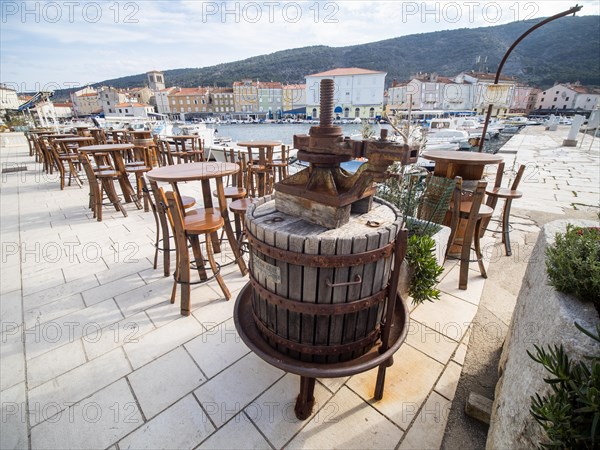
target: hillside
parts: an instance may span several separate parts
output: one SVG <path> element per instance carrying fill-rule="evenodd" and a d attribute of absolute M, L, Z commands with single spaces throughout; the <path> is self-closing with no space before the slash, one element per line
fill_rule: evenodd
<path fill-rule="evenodd" d="M 281 51 L 230 63 L 200 68 L 186 68 L 164 71 L 167 86 L 231 85 L 233 81 L 245 78 L 292 83 L 303 83 L 305 75 L 340 67 L 360 67 L 387 72 L 386 84 L 390 84 L 393 79 L 403 80 L 418 72 L 437 72 L 444 75 L 453 76 L 464 70 L 481 69 L 495 72 L 504 53 L 513 42 L 535 22 L 528 21 L 490 27 L 444 31 L 411 35 L 365 44 L 342 47 L 314 46 Z M 544 88 L 552 86 L 555 81 L 565 82 L 578 80 L 585 85 L 600 85 L 600 16 L 585 16 L 581 17 L 566 17 L 546 25 L 532 33 L 514 51 L 507 62 L 503 71 L 504 75 L 516 76 L 519 80 Z M 146 75 L 144 73 L 115 79 L 102 81 L 97 85 L 111 85 L 117 87 L 132 87 L 146 84 Z M 478 56 L 488 59 L 485 67 L 478 67 L 474 64 Z"/>

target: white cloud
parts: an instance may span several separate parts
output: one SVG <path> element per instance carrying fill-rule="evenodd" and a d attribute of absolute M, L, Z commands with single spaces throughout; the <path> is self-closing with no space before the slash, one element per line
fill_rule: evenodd
<path fill-rule="evenodd" d="M 88 2 L 101 6 L 100 18 L 94 6 L 86 9 L 87 3 L 81 2 L 70 12 L 64 2 L 50 2 L 62 6 L 61 20 L 56 22 L 56 12 L 44 7 L 48 2 L 2 2 L 1 62 L 3 82 L 43 83 L 52 80 L 90 82 L 157 69 L 210 66 L 286 49 L 314 45 L 344 46 L 392 38 L 403 35 L 449 29 L 495 25 L 535 17 L 550 16 L 573 6 L 572 2 L 554 1 L 448 1 L 444 2 L 404 1 L 229 1 L 189 1 Z M 600 2 L 585 0 L 580 14 L 600 14 Z M 19 7 L 25 4 L 29 14 L 6 8 L 8 4 Z"/>

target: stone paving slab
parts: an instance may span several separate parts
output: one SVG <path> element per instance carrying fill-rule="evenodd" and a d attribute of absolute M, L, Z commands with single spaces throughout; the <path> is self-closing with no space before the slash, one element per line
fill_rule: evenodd
<path fill-rule="evenodd" d="M 459 291 L 457 261 L 448 261 L 439 286 L 443 293 L 440 302 L 410 307 L 412 321 L 406 341 L 388 372 L 384 400 L 372 401 L 375 371 L 338 379 L 319 380 L 316 389 L 317 405 L 310 419 L 301 423 L 291 414 L 300 379 L 264 363 L 241 342 L 232 323 L 234 299 L 247 281 L 232 264 L 222 270 L 233 297 L 227 302 L 214 282 L 192 288 L 192 315 L 181 317 L 178 305 L 169 303 L 173 278 L 163 276 L 160 256 L 158 270 L 152 270 L 154 229 L 154 217 L 127 204 L 128 218 L 106 208 L 103 223 L 96 222 L 87 208 L 88 189 L 71 186 L 60 192 L 56 176 L 44 176 L 23 144 L 0 148 L 0 163 L 7 167 L 19 160 L 29 171 L 2 175 L 0 209 L 2 249 L 0 318 L 2 339 L 0 396 L 2 401 L 1 448 L 232 448 L 390 448 L 439 447 L 445 429 L 446 411 L 452 401 L 469 342 L 470 328 L 485 281 L 474 264 L 470 267 L 468 291 Z M 528 208 L 560 213 L 569 208 L 598 208 L 598 144 L 591 150 L 561 148 L 564 130 L 554 134 L 528 128 L 507 142 L 506 167 L 529 164 L 521 186 L 525 196 L 513 205 L 514 228 L 510 236 L 518 249 L 520 236 L 537 228 L 526 215 Z M 504 257 L 498 233 L 490 233 L 484 248 L 488 259 Z M 200 188 L 193 183 L 181 185 L 182 193 L 200 198 Z M 218 256 L 223 263 L 231 261 L 226 251 Z M 492 182 L 496 169 L 490 166 L 486 174 Z"/>

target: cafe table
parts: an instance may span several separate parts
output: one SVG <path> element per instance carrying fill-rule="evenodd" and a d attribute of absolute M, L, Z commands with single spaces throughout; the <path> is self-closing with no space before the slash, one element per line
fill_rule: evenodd
<path fill-rule="evenodd" d="M 269 178 L 272 172 L 272 168 L 268 164 L 272 163 L 274 148 L 282 143 L 279 141 L 261 140 L 259 141 L 242 141 L 237 143 L 238 146 L 246 148 L 248 153 L 249 170 L 257 175 L 257 196 L 260 197 L 270 194 L 269 182 Z"/>
<path fill-rule="evenodd" d="M 423 158 L 435 161 L 434 175 L 447 178 L 453 179 L 457 176 L 463 177 L 461 178 L 468 183 L 462 183 L 468 186 L 476 184 L 476 182 L 482 179 L 485 166 L 489 164 L 498 164 L 503 161 L 503 157 L 497 154 L 473 152 L 461 151 L 427 151 L 422 154 Z M 456 229 L 454 231 L 458 239 L 462 238 L 465 232 L 466 224 L 465 220 L 460 220 Z M 459 246 L 453 245 L 448 254 L 456 255 L 460 250 Z M 444 222 L 445 225 L 451 226 L 452 223 L 450 213 L 448 213 Z"/>
<path fill-rule="evenodd" d="M 200 161 L 199 155 L 202 155 L 202 150 L 198 135 L 172 135 L 165 138 L 174 142 L 176 148 L 175 153 L 178 157 L 178 163 L 180 158 L 183 158 L 187 162 L 191 160 L 198 162 Z"/>
<path fill-rule="evenodd" d="M 245 275 L 248 271 L 239 248 L 236 238 L 233 231 L 228 212 L 227 202 L 224 191 L 223 177 L 237 173 L 240 170 L 238 165 L 234 163 L 212 162 L 195 162 L 193 163 L 165 166 L 151 170 L 145 175 L 151 180 L 158 182 L 162 182 L 169 183 L 176 194 L 181 197 L 178 187 L 178 183 L 193 181 L 201 181 L 204 208 L 213 208 L 213 197 L 210 185 L 210 180 L 214 178 L 216 185 L 217 199 L 220 212 L 224 220 L 224 227 L 227 238 L 241 273 Z M 214 252 L 219 252 L 218 245 L 218 240 L 213 239 L 213 244 L 217 244 Z"/>
<path fill-rule="evenodd" d="M 464 180 L 482 180 L 485 166 L 489 164 L 498 164 L 503 161 L 503 157 L 496 154 L 474 152 L 460 151 L 425 151 L 422 156 L 426 159 L 435 161 L 434 175 L 452 179 L 459 175 Z"/>
<path fill-rule="evenodd" d="M 114 168 L 117 172 L 119 181 L 125 202 L 129 203 L 133 201 L 138 209 L 141 208 L 139 201 L 136 196 L 135 192 L 129 181 L 123 157 L 123 153 L 134 148 L 134 144 L 102 144 L 80 147 L 77 151 L 92 154 L 105 153 L 110 154 L 114 163 Z"/>

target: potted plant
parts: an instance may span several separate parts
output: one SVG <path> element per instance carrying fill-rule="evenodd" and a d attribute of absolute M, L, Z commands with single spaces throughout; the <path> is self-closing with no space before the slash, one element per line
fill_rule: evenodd
<path fill-rule="evenodd" d="M 395 164 L 391 168 L 392 175 L 384 182 L 379 184 L 377 195 L 400 209 L 402 216 L 402 226 L 409 230 L 409 238 L 405 265 L 406 275 L 401 283 L 401 290 L 412 297 L 413 304 L 418 304 L 439 299 L 440 293 L 436 286 L 443 271 L 443 261 L 450 230 L 433 219 L 443 216 L 448 206 L 445 202 L 450 200 L 451 192 L 441 198 L 437 205 L 429 205 L 428 214 L 419 214 L 424 210 L 423 205 L 425 198 L 427 171 L 420 166 Z M 395 131 L 397 138 L 402 140 L 405 144 L 418 147 L 420 152 L 426 141 L 419 128 L 410 124 L 410 119 L 400 122 L 394 117 L 385 116 Z"/>

